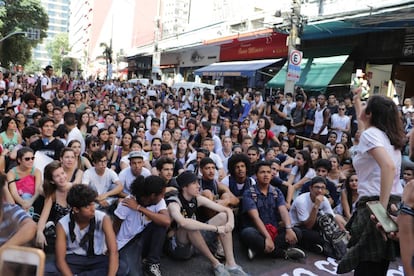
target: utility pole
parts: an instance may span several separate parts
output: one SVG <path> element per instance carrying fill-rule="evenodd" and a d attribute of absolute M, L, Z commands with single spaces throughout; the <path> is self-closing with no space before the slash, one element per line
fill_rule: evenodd
<path fill-rule="evenodd" d="M 161 38 L 161 0 L 157 0 L 157 15 L 155 19 L 154 41 L 154 48 L 152 64 L 152 79 L 156 80 L 158 75 L 161 75 L 160 62 L 161 64 L 161 52 L 159 48 L 159 42 Z"/>
<path fill-rule="evenodd" d="M 291 22 L 290 23 L 290 31 L 288 39 L 288 69 L 290 62 L 290 56 L 293 50 L 297 50 L 297 48 L 300 44 L 300 34 L 302 26 L 298 26 L 302 24 L 302 18 L 300 13 L 301 7 L 301 0 L 292 0 L 292 10 L 290 18 Z M 292 80 L 287 77 L 285 83 L 284 92 L 285 94 L 289 92 L 292 93 L 294 92 L 295 81 Z"/>

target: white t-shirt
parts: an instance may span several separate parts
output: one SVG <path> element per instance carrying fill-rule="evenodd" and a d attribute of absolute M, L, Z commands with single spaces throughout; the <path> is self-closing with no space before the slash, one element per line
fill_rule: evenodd
<path fill-rule="evenodd" d="M 97 191 L 98 195 L 100 195 L 109 191 L 112 189 L 113 185 L 116 181 L 119 181 L 119 178 L 117 174 L 112 170 L 108 168 L 106 168 L 104 174 L 101 176 L 96 173 L 95 167 L 91 167 L 84 172 L 82 179 L 82 183 L 86 185 L 88 185 L 92 188 Z"/>
<path fill-rule="evenodd" d="M 291 175 L 294 175 L 295 177 L 293 183 L 294 184 L 298 182 L 302 179 L 301 175 L 299 171 L 299 167 L 298 166 L 294 166 L 291 171 Z M 316 176 L 315 170 L 313 168 L 309 168 L 304 177 L 308 178 L 309 180 Z"/>
<path fill-rule="evenodd" d="M 61 219 L 59 221 L 66 235 L 66 254 L 74 254 L 83 256 L 87 256 L 87 246 L 86 248 L 80 245 L 82 238 L 86 235 L 88 231 L 90 226 L 85 227 L 84 229 L 80 229 L 77 223 L 75 223 L 74 232 L 76 236 L 75 240 L 72 243 L 69 232 L 69 225 L 70 217 L 68 213 Z M 105 255 L 107 250 L 107 246 L 103 229 L 103 220 L 106 214 L 102 211 L 96 210 L 95 215 L 96 227 L 94 233 L 94 251 L 95 255 Z"/>
<path fill-rule="evenodd" d="M 223 168 L 225 172 L 226 176 L 228 173 L 228 161 L 231 156 L 232 156 L 232 151 L 227 157 L 224 153 L 222 149 L 219 151 L 215 153 L 221 158 L 221 159 L 223 163 Z"/>
<path fill-rule="evenodd" d="M 6 84 L 4 80 L 0 80 L 0 90 L 5 90 L 6 88 Z"/>
<path fill-rule="evenodd" d="M 125 246 L 129 241 L 144 230 L 146 225 L 148 225 L 152 221 L 142 213 L 132 209 L 126 206 L 119 204 L 114 213 L 119 219 L 123 220 L 119 231 L 116 238 L 117 240 L 118 250 Z M 167 209 L 166 203 L 164 199 L 161 199 L 157 204 L 145 207 L 147 209 L 155 213 L 158 213 L 163 210 Z"/>
<path fill-rule="evenodd" d="M 52 88 L 52 83 L 51 79 L 46 76 L 44 76 L 41 81 L 41 87 L 46 86 L 46 88 Z M 41 93 L 43 99 L 44 98 L 46 100 L 50 100 L 52 95 L 52 90 L 49 90 Z"/>
<path fill-rule="evenodd" d="M 229 187 L 229 178 L 230 176 L 228 175 L 222 179 L 221 182 L 221 183 L 227 187 Z M 240 191 L 242 189 L 245 184 L 246 183 L 237 183 L 237 187 Z M 247 177 L 250 178 L 251 184 L 252 185 L 256 185 L 256 182 L 254 178 L 252 177 Z"/>
<path fill-rule="evenodd" d="M 223 162 L 219 155 L 213 152 L 210 152 L 209 157 L 210 158 L 215 162 L 217 169 L 221 169 L 225 167 L 223 167 Z M 196 151 L 195 151 L 190 154 L 186 164 L 188 165 L 191 161 L 196 159 L 197 153 Z"/>
<path fill-rule="evenodd" d="M 80 142 L 81 146 L 81 154 L 85 152 L 85 146 L 86 148 L 85 141 L 85 140 L 83 136 L 81 131 L 76 127 L 74 127 L 68 134 L 67 140 L 67 144 L 65 145 L 69 144 L 69 142 L 73 140 L 77 140 Z"/>
<path fill-rule="evenodd" d="M 131 193 L 130 188 L 130 187 L 132 183 L 136 178 L 136 176 L 132 174 L 131 168 L 129 167 L 128 167 L 124 169 L 119 173 L 119 178 L 121 182 L 123 185 L 123 192 L 129 194 Z M 152 174 L 151 173 L 147 168 L 143 167 L 140 175 L 147 177 Z"/>
<path fill-rule="evenodd" d="M 340 115 L 335 113 L 331 115 L 331 128 L 335 130 L 332 130 L 337 134 L 337 138 L 336 142 L 338 143 L 341 141 L 341 137 L 343 132 L 339 130 L 336 130 L 337 129 L 335 128 L 346 129 L 347 127 L 350 123 L 350 118 L 347 116 L 340 116 Z"/>
<path fill-rule="evenodd" d="M 292 225 L 299 226 L 309 218 L 311 212 L 314 205 L 314 201 L 313 203 L 310 196 L 310 192 L 308 192 L 300 195 L 294 200 L 292 205 L 290 211 L 289 210 Z M 326 214 L 330 214 L 333 216 L 335 216 L 327 198 L 325 196 L 323 201 L 319 207 L 319 210 Z"/>
<path fill-rule="evenodd" d="M 160 130 L 159 129 L 155 135 L 154 133 L 154 135 L 150 133 L 150 130 L 146 130 L 148 131 L 145 131 L 145 140 L 150 142 L 151 143 L 153 138 L 158 138 L 162 139 L 162 131 Z"/>
<path fill-rule="evenodd" d="M 392 186 L 391 195 L 402 195 L 402 188 L 399 182 L 399 178 L 401 166 L 401 152 L 397 150 L 390 144 L 390 140 L 384 132 L 375 127 L 371 127 L 362 132 L 359 143 L 355 148 L 355 155 L 352 157 L 354 166 L 358 176 L 358 192 L 360 197 L 365 196 L 380 196 L 381 171 L 379 165 L 368 151 L 374 148 L 381 147 L 385 148 L 386 151 L 395 164 L 396 170 Z"/>

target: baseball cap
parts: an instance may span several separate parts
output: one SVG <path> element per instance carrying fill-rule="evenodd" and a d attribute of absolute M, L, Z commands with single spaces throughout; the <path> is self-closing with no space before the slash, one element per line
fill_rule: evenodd
<path fill-rule="evenodd" d="M 139 158 L 144 159 L 144 157 L 142 153 L 143 152 L 137 151 L 133 151 L 129 153 L 128 159 Z"/>
<path fill-rule="evenodd" d="M 280 133 L 287 133 L 288 130 L 287 130 L 286 126 L 281 126 L 280 129 Z"/>

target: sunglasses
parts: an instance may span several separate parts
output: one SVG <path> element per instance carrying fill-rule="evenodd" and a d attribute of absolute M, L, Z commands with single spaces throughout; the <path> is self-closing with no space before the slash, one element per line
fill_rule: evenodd
<path fill-rule="evenodd" d="M 92 143 L 91 145 L 94 147 L 99 146 L 99 143 Z"/>
<path fill-rule="evenodd" d="M 32 160 L 32 161 L 36 158 L 34 157 L 25 157 L 23 158 L 25 161 L 29 161 Z"/>
<path fill-rule="evenodd" d="M 344 111 L 346 109 L 344 108 L 340 108 L 337 110 L 341 110 Z"/>

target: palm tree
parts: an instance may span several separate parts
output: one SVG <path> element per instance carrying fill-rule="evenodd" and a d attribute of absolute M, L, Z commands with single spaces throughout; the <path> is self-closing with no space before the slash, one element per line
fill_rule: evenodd
<path fill-rule="evenodd" d="M 112 64 L 112 54 L 113 52 L 112 47 L 112 43 L 110 43 L 109 47 L 106 43 L 102 42 L 101 44 L 100 42 L 100 47 L 102 47 L 104 49 L 103 54 L 104 59 L 105 57 L 106 69 L 106 79 L 108 79 L 108 75 L 109 69 L 110 64 Z"/>

